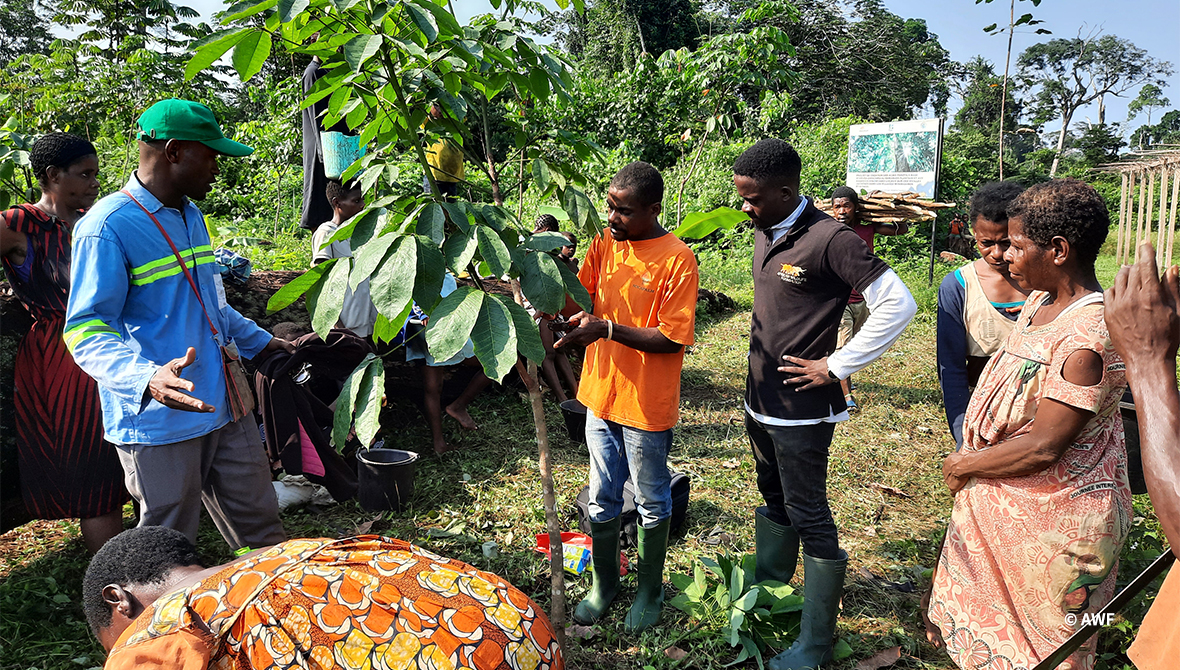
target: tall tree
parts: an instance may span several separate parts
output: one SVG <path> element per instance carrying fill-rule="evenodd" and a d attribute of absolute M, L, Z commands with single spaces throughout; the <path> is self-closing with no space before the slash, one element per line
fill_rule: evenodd
<path fill-rule="evenodd" d="M 82 28 L 77 40 L 100 47 L 108 59 L 127 60 L 135 50 L 154 47 L 165 53 L 178 53 L 191 38 L 198 36 L 199 31 L 189 20 L 199 18 L 199 13 L 190 7 L 174 4 L 168 0 L 59 0 L 53 20 L 60 25 Z"/>
<path fill-rule="evenodd" d="M 1014 128 L 1021 112 L 1020 106 L 1016 100 L 1012 90 L 1003 91 L 1003 78 L 995 72 L 991 63 L 979 56 L 965 63 L 958 79 L 962 83 L 956 91 L 963 101 L 963 105 L 956 114 L 954 120 L 954 129 L 961 131 L 971 129 L 993 137 L 999 132 L 1001 127 Z"/>
<path fill-rule="evenodd" d="M 1128 123 L 1143 110 L 1147 112 L 1147 127 L 1151 126 L 1152 115 L 1154 108 L 1160 108 L 1170 106 L 1170 100 L 1164 97 L 1160 88 L 1154 84 L 1146 84 L 1141 88 L 1137 97 L 1129 104 L 1127 120 Z M 1139 133 L 1138 145 L 1141 150 L 1144 146 L 1143 133 Z"/>
<path fill-rule="evenodd" d="M 1030 26 L 1042 23 L 1042 21 L 1033 19 L 1032 13 L 1026 13 L 1017 18 L 1015 14 L 1016 0 L 1010 0 L 1009 19 L 1006 28 L 998 28 L 998 23 L 994 23 L 984 28 L 984 31 L 993 35 L 1006 33 L 1008 37 L 1004 71 L 1001 89 L 1001 121 L 998 131 L 999 177 L 1002 181 L 1004 174 L 1004 152 L 1006 120 L 1003 110 L 1007 107 L 1010 67 L 1014 35 L 1017 27 L 1026 25 Z M 1047 29 L 1037 29 L 1036 34 L 1051 34 Z M 1041 0 L 1027 0 L 1035 7 L 1040 5 Z M 975 0 L 976 4 L 985 3 L 990 4 L 994 0 Z"/>
<path fill-rule="evenodd" d="M 1153 58 L 1129 41 L 1114 36 L 1093 34 L 1089 36 L 1055 40 L 1031 46 L 1020 55 L 1018 63 L 1022 80 L 1035 91 L 1031 101 L 1033 117 L 1037 124 L 1060 118 L 1061 125 L 1050 175 L 1055 175 L 1066 146 L 1068 132 L 1075 115 L 1080 108 L 1095 102 L 1099 104 L 1098 125 L 1105 124 L 1105 96 L 1121 96 L 1129 90 L 1147 83 L 1162 85 L 1164 77 L 1172 73 L 1171 63 Z"/>
<path fill-rule="evenodd" d="M 851 18 L 847 14 L 845 4 L 836 0 L 801 0 L 795 4 L 799 11 L 798 21 L 785 16 L 780 26 L 795 46 L 794 54 L 783 54 L 786 68 L 802 75 L 789 90 L 795 115 L 799 120 L 816 122 L 833 117 L 855 115 L 874 121 L 885 121 L 909 118 L 927 104 L 939 115 L 945 114 L 949 93 L 945 76 L 951 65 L 947 52 L 922 19 L 905 19 L 887 10 L 879 0 L 860 0 L 854 3 Z"/>
<path fill-rule="evenodd" d="M 22 55 L 28 54 L 47 53 L 53 38 L 49 30 L 49 24 L 42 12 L 38 12 L 33 0 L 6 0 L 0 7 L 0 66 L 4 66 Z"/>
<path fill-rule="evenodd" d="M 544 33 L 552 35 L 561 46 L 595 74 L 601 76 L 632 70 L 642 52 L 657 58 L 668 50 L 684 48 L 695 49 L 701 36 L 697 15 L 698 9 L 693 0 L 596 0 L 587 4 L 585 13 L 572 10 L 551 14 L 538 24 Z"/>

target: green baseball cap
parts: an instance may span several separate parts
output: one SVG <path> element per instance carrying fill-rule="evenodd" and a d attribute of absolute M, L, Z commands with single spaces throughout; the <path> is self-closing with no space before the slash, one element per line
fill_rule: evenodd
<path fill-rule="evenodd" d="M 235 157 L 246 156 L 254 152 L 253 148 L 225 137 L 213 113 L 208 107 L 196 102 L 178 99 L 168 99 L 157 102 L 145 111 L 137 120 L 139 130 L 138 139 L 145 141 L 174 139 L 200 142 L 222 154 Z"/>

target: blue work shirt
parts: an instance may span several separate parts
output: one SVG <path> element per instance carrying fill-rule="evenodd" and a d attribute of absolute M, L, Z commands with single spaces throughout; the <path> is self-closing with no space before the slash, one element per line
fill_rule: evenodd
<path fill-rule="evenodd" d="M 98 383 L 106 440 L 118 444 L 168 444 L 203 436 L 227 424 L 231 420 L 219 344 L 232 339 L 243 357 L 252 358 L 268 344 L 272 335 L 227 305 L 204 217 L 195 205 L 186 199 L 182 210 L 167 208 L 133 176 L 124 188 L 159 220 L 189 267 L 208 313 L 219 333 L 215 339 L 203 310 L 166 239 L 145 212 L 120 191 L 104 197 L 76 223 L 73 235 L 71 287 L 64 330 L 65 344 L 79 366 Z M 161 366 L 184 355 L 189 346 L 196 348 L 196 361 L 179 374 L 196 386 L 190 394 L 217 409 L 210 414 L 169 409 L 147 394 L 149 382 Z"/>

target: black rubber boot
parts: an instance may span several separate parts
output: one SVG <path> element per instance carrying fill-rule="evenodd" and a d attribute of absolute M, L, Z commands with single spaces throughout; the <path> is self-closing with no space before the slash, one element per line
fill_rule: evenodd
<path fill-rule="evenodd" d="M 797 565 L 800 542 L 798 534 L 792 526 L 786 526 L 773 522 L 766 514 L 767 506 L 756 508 L 755 518 L 756 565 L 755 576 L 756 582 L 777 581 L 786 584 L 791 581 Z"/>
<path fill-rule="evenodd" d="M 638 559 L 637 574 L 638 586 L 634 602 L 625 619 L 625 630 L 630 633 L 636 633 L 655 625 L 658 621 L 665 596 L 663 584 L 663 571 L 669 539 L 670 519 L 666 519 L 651 528 L 638 527 Z"/>
<path fill-rule="evenodd" d="M 619 537 L 621 521 L 620 516 L 611 520 L 599 523 L 591 522 L 592 554 L 593 583 L 589 594 L 576 607 L 573 618 L 577 623 L 587 625 L 599 619 L 617 595 L 619 588 Z"/>
<path fill-rule="evenodd" d="M 790 648 L 769 661 L 768 666 L 771 670 L 815 670 L 832 659 L 833 641 L 847 564 L 847 553 L 840 549 L 841 558 L 833 560 L 819 559 L 803 554 L 805 599 L 800 634 L 796 641 Z"/>

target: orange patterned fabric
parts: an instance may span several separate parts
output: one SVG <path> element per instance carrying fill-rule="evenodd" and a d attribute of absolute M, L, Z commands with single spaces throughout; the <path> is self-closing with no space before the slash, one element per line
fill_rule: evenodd
<path fill-rule="evenodd" d="M 557 670 L 564 666 L 549 620 L 533 601 L 501 578 L 457 561 L 443 558 L 403 541 L 366 535 L 343 540 L 311 539 L 288 541 L 241 562 L 235 563 L 193 586 L 164 595 L 144 611 L 122 635 L 107 659 L 106 670 L 120 670 L 146 666 L 224 670 L 307 668 L 327 670 L 438 670 L 461 669 L 496 670 Z"/>
<path fill-rule="evenodd" d="M 1029 323 L 1048 296 L 1035 291 L 1002 348 L 991 358 L 969 403 L 964 424 L 964 451 L 982 451 L 1030 432 L 1040 400 L 1051 399 L 1095 414 L 1057 463 L 1036 474 L 1004 479 L 973 479 L 955 495 L 952 517 L 934 581 L 929 618 L 939 626 L 951 657 L 963 670 L 1007 670 L 1031 668 L 1060 645 L 1081 625 L 1081 613 L 1097 611 L 1113 598 L 1118 554 L 1130 528 L 1131 504 L 1123 430 L 1118 404 L 1125 387 L 1125 366 L 1113 348 L 1105 326 L 1100 294 L 1087 303 L 1076 303 L 1051 322 L 1037 327 Z M 1079 387 L 1064 379 L 1061 368 L 1072 353 L 1079 350 L 1095 351 L 1104 361 L 1103 379 L 1095 386 Z M 1094 664 L 1094 638 L 1057 670 L 1089 670 Z"/>

